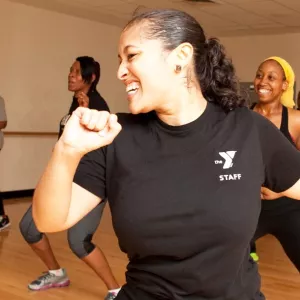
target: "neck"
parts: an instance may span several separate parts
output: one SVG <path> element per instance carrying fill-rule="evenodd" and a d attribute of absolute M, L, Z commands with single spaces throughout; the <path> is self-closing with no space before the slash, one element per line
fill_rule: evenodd
<path fill-rule="evenodd" d="M 83 93 L 82 92 L 87 95 L 90 89 L 90 86 L 88 86 L 84 87 L 84 88 L 80 90 L 75 92 L 74 95 L 77 99 L 77 95 L 79 95 L 79 93 Z"/>
<path fill-rule="evenodd" d="M 207 103 L 202 94 L 200 90 L 195 88 L 188 89 L 184 89 L 179 95 L 174 94 L 171 100 L 166 105 L 161 108 L 156 110 L 157 116 L 165 123 L 172 126 L 179 126 L 187 124 L 195 120 L 200 117 L 205 110 Z"/>
<path fill-rule="evenodd" d="M 268 115 L 279 112 L 282 108 L 282 103 L 281 105 L 280 101 L 273 101 L 275 102 L 267 103 L 258 103 L 255 108 L 258 112 L 263 115 Z"/>

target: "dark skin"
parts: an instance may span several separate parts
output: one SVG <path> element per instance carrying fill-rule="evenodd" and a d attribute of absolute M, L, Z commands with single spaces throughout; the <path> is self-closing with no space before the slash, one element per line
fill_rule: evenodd
<path fill-rule="evenodd" d="M 87 265 L 93 269 L 96 274 L 100 277 L 105 284 L 109 290 L 119 288 L 119 285 L 113 275 L 105 256 L 101 250 L 97 246 L 93 251 L 86 256 L 81 259 L 87 264 Z M 92 80 L 90 84 L 86 83 L 83 79 L 81 73 L 80 63 L 76 60 L 71 67 L 68 77 L 68 90 L 75 93 L 74 94 L 78 101 L 80 107 L 88 107 L 89 103 L 89 98 L 87 95 L 92 83 L 95 79 L 95 75 L 92 76 Z M 50 243 L 45 233 L 39 242 L 30 245 L 33 250 L 40 258 L 45 264 L 49 270 L 57 270 L 61 268 L 53 253 Z"/>
<path fill-rule="evenodd" d="M 277 62 L 273 60 L 269 60 L 262 63 L 259 67 L 257 71 L 256 76 L 254 80 L 254 84 L 255 90 L 259 98 L 259 103 L 255 106 L 254 110 L 263 116 L 268 119 L 279 129 L 281 124 L 282 109 L 282 105 L 280 101 L 281 97 L 283 93 L 288 87 L 288 83 L 285 78 L 283 70 Z M 295 142 L 297 148 L 300 150 L 300 111 L 288 108 L 289 120 L 288 128 L 291 135 Z"/>
<path fill-rule="evenodd" d="M 282 109 L 283 107 L 280 100 L 282 95 L 288 88 L 288 83 L 285 78 L 284 72 L 281 66 L 275 60 L 269 60 L 262 63 L 257 70 L 254 82 L 255 90 L 260 100 L 253 110 L 270 120 L 279 130 L 281 124 L 282 114 Z M 290 134 L 294 140 L 296 146 L 300 151 L 300 111 L 288 108 L 289 120 L 288 126 Z M 282 196 L 281 193 L 276 193 L 262 186 L 261 191 L 261 198 L 265 200 L 271 200 L 276 199 Z"/>
<path fill-rule="evenodd" d="M 95 75 L 93 73 L 92 80 L 90 83 L 85 82 L 82 77 L 80 64 L 77 60 L 72 64 L 68 77 L 68 90 L 72 92 L 74 92 L 74 96 L 77 98 L 79 106 L 84 107 L 88 107 L 89 103 L 89 98 L 87 95 L 92 83 L 95 79 Z"/>

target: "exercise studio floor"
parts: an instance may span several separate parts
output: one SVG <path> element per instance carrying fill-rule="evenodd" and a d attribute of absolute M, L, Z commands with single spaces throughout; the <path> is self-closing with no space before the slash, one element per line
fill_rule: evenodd
<path fill-rule="evenodd" d="M 34 279 L 45 270 L 44 265 L 39 261 L 20 235 L 18 225 L 19 221 L 29 206 L 31 199 L 18 199 L 14 200 L 5 200 L 5 207 L 12 224 L 9 230 L 0 233 L 0 300 L 25 300 L 30 299 L 53 300 L 67 299 L 78 300 L 101 300 L 105 297 L 106 290 L 104 285 L 98 277 L 82 262 L 73 255 L 69 249 L 66 238 L 66 232 L 60 233 L 50 234 L 49 238 L 57 258 L 63 267 L 65 267 L 71 280 L 71 285 L 66 288 L 56 289 L 40 292 L 32 292 L 27 290 L 27 284 Z M 258 246 L 260 257 L 260 263 L 259 263 L 263 284 L 263 290 L 268 300 L 300 300 L 300 276 L 285 255 L 279 243 L 272 236 L 268 236 L 258 242 Z M 103 250 L 119 283 L 124 283 L 124 273 L 127 261 L 126 256 L 119 250 L 116 238 L 113 231 L 110 219 L 110 213 L 107 207 L 94 240 Z"/>

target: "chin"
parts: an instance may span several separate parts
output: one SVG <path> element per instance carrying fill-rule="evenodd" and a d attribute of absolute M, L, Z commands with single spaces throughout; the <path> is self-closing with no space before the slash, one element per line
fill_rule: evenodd
<path fill-rule="evenodd" d="M 129 109 L 130 113 L 134 114 L 138 114 L 141 113 L 141 110 L 135 107 L 129 106 Z"/>
<path fill-rule="evenodd" d="M 152 110 L 146 107 L 140 107 L 132 105 L 129 105 L 129 111 L 133 114 L 147 113 L 151 111 Z"/>

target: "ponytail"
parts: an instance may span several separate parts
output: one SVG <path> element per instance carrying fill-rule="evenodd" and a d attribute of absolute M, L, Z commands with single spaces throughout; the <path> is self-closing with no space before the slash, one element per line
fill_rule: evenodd
<path fill-rule="evenodd" d="M 196 65 L 196 71 L 203 95 L 207 101 L 215 103 L 223 108 L 226 112 L 245 105 L 245 100 L 239 93 L 239 85 L 238 80 L 235 74 L 235 70 L 231 60 L 226 56 L 224 47 L 219 42 L 216 38 L 211 38 L 206 41 L 204 45 L 204 52 L 202 56 L 197 58 Z"/>
<path fill-rule="evenodd" d="M 94 71 L 95 79 L 92 83 L 90 89 L 91 91 L 95 91 L 99 81 L 101 73 L 100 64 L 96 61 L 94 61 Z"/>

